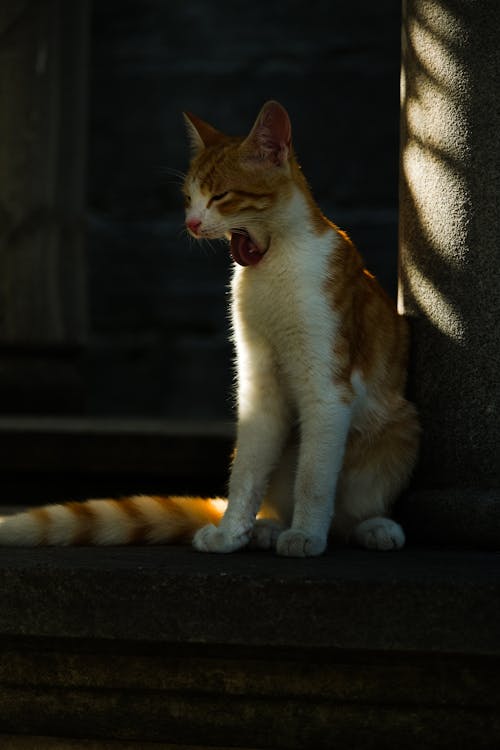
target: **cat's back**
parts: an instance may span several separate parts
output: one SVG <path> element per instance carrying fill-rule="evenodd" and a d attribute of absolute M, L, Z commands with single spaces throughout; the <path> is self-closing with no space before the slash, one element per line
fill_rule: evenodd
<path fill-rule="evenodd" d="M 337 366 L 345 379 L 351 380 L 354 372 L 363 379 L 367 387 L 400 390 L 405 383 L 409 334 L 407 321 L 398 313 L 396 304 L 386 292 L 372 273 L 365 268 L 362 258 L 348 236 L 338 229 L 340 241 L 336 252 L 332 254 L 328 290 L 332 306 L 339 315 L 340 325 L 335 346 Z"/>

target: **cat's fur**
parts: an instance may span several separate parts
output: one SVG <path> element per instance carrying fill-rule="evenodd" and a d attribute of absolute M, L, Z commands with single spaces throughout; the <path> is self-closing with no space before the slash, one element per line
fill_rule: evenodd
<path fill-rule="evenodd" d="M 235 265 L 232 286 L 232 321 L 237 363 L 238 434 L 237 447 L 230 477 L 228 503 L 181 498 L 140 497 L 46 507 L 9 518 L 0 526 L 0 544 L 37 544 L 157 542 L 191 539 L 198 551 L 231 552 L 251 542 L 262 547 L 272 547 L 285 556 L 319 555 L 324 551 L 329 534 L 374 549 L 394 549 L 404 545 L 403 529 L 387 516 L 393 502 L 408 481 L 416 459 L 419 429 L 415 409 L 404 397 L 408 344 L 407 325 L 372 275 L 367 272 L 350 238 L 324 217 L 314 201 L 292 150 L 289 114 L 276 102 L 265 104 L 247 138 L 230 138 L 192 115 L 185 115 L 194 155 L 184 184 L 187 228 L 196 239 L 228 237 Z M 265 498 L 263 516 L 255 520 Z"/>

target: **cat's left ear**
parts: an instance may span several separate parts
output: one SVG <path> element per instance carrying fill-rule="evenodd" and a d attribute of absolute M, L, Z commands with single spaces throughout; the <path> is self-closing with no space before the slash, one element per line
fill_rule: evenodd
<path fill-rule="evenodd" d="M 268 101 L 261 110 L 249 135 L 243 143 L 244 150 L 248 152 L 249 157 L 256 160 L 281 166 L 287 162 L 291 151 L 291 123 L 287 112 L 283 106 L 275 101 Z"/>
<path fill-rule="evenodd" d="M 207 147 L 213 145 L 225 136 L 204 121 L 189 112 L 183 112 L 185 122 L 192 151 L 195 155 Z"/>

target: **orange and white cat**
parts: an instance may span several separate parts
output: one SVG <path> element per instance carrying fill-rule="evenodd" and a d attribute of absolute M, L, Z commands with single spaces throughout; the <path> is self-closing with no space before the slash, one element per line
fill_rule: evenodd
<path fill-rule="evenodd" d="M 185 115 L 194 155 L 184 185 L 187 230 L 197 239 L 228 238 L 234 263 L 231 312 L 237 367 L 238 430 L 227 501 L 139 496 L 121 500 L 98 500 L 39 508 L 4 519 L 0 527 L 0 544 L 113 544 L 191 540 L 198 551 L 231 552 L 251 543 L 286 556 L 314 556 L 325 551 L 329 535 L 373 549 L 400 549 L 406 540 L 401 526 L 388 517 L 391 506 L 409 480 L 417 455 L 419 428 L 415 409 L 404 397 L 408 343 L 407 325 L 372 275 L 365 271 L 359 254 L 347 236 L 321 214 L 293 153 L 289 115 L 279 103 L 271 101 L 265 104 L 247 138 L 228 137 L 193 115 Z"/>

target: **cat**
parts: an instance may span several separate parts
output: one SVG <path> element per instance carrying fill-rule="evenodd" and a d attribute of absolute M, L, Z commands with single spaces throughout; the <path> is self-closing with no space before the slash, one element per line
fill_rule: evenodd
<path fill-rule="evenodd" d="M 324 553 L 329 537 L 378 550 L 400 549 L 405 543 L 404 530 L 389 515 L 391 506 L 410 479 L 418 452 L 419 424 L 415 408 L 404 396 L 408 349 L 408 325 L 373 276 L 365 268 L 351 239 L 324 216 L 314 200 L 292 149 L 290 116 L 281 104 L 271 100 L 264 105 L 247 137 L 229 137 L 192 114 L 184 113 L 193 156 L 183 185 L 186 230 L 197 240 L 227 238 L 234 265 L 231 308 L 233 337 L 236 352 L 238 421 L 236 447 L 230 475 L 228 500 L 137 496 L 118 501 L 108 499 L 42 507 L 4 519 L 0 527 L 0 544 L 110 544 L 191 541 L 198 551 L 228 553 L 249 545 L 275 550 L 279 555 L 293 557 L 316 556 Z"/>

